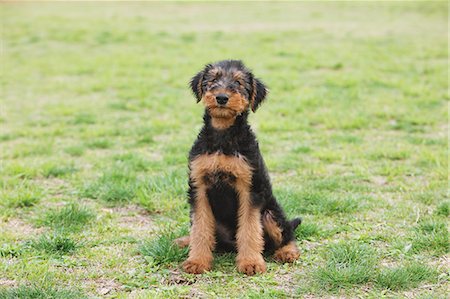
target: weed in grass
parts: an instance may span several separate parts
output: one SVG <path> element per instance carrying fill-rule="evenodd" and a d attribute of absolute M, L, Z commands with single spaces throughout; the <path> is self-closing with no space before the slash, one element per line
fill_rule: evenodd
<path fill-rule="evenodd" d="M 135 130 L 136 136 L 136 144 L 139 145 L 149 145 L 154 143 L 155 141 L 153 137 L 154 137 L 155 132 L 155 128 L 151 127 L 140 127 Z"/>
<path fill-rule="evenodd" d="M 112 147 L 113 146 L 113 142 L 111 140 L 107 139 L 97 139 L 86 143 L 87 147 L 93 149 L 107 149 Z"/>
<path fill-rule="evenodd" d="M 296 230 L 295 232 L 297 240 L 308 240 L 315 236 L 320 235 L 321 231 L 318 225 L 314 223 L 302 223 Z"/>
<path fill-rule="evenodd" d="M 375 269 L 375 265 L 377 261 L 377 255 L 373 248 L 366 244 L 359 243 L 352 241 L 348 241 L 332 245 L 326 250 L 326 258 L 327 258 L 325 266 L 320 267 L 315 271 L 314 276 L 321 288 L 325 288 L 329 290 L 336 290 L 342 288 L 349 288 L 359 284 L 363 284 L 369 281 L 373 276 Z"/>
<path fill-rule="evenodd" d="M 42 170 L 43 172 L 43 176 L 48 178 L 51 177 L 60 177 L 64 176 L 68 174 L 72 174 L 78 170 L 72 165 L 63 165 L 47 164 L 45 165 L 44 165 Z"/>
<path fill-rule="evenodd" d="M 382 269 L 380 273 L 376 276 L 375 281 L 378 287 L 396 291 L 397 290 L 403 290 L 412 288 L 416 288 L 421 282 L 435 282 L 438 276 L 438 272 L 434 269 L 430 268 L 429 266 L 416 263 L 405 266 L 392 268 L 388 268 Z"/>
<path fill-rule="evenodd" d="M 39 202 L 43 195 L 42 190 L 38 187 L 23 180 L 19 185 L 15 186 L 12 190 L 4 190 L 0 194 L 1 199 L 0 203 L 10 208 L 20 208 L 31 207 Z"/>
<path fill-rule="evenodd" d="M 27 144 L 17 145 L 14 149 L 14 150 L 12 154 L 12 158 L 22 158 L 32 156 L 50 156 L 52 152 L 52 144 L 48 143 L 30 143 L 32 144 Z"/>
<path fill-rule="evenodd" d="M 136 144 L 141 145 L 148 145 L 154 143 L 154 140 L 152 136 L 143 136 L 139 137 L 136 141 Z"/>
<path fill-rule="evenodd" d="M 97 198 L 111 203 L 127 202 L 131 202 L 135 198 L 136 192 L 136 187 L 135 183 L 128 183 L 124 181 L 118 181 L 116 182 L 105 182 L 98 186 L 92 185 L 89 186 L 87 192 L 86 190 L 85 196 L 93 198 Z"/>
<path fill-rule="evenodd" d="M 434 203 L 441 201 L 441 199 L 445 198 L 446 194 L 446 192 L 441 190 L 428 190 L 424 191 L 416 192 L 410 194 L 409 197 L 412 200 L 418 201 L 428 205 Z"/>
<path fill-rule="evenodd" d="M 134 202 L 142 206 L 149 211 L 153 211 L 154 207 L 154 200 L 161 200 L 161 194 L 156 194 L 150 183 L 150 185 L 143 179 L 138 178 L 136 174 L 127 168 L 120 167 L 111 170 L 105 171 L 101 177 L 92 183 L 86 184 L 81 190 L 81 195 L 89 198 L 100 199 L 112 204 L 119 203 L 127 203 Z M 170 190 L 166 190 L 167 196 L 170 196 Z"/>
<path fill-rule="evenodd" d="M 22 254 L 24 247 L 16 244 L 11 244 L 5 243 L 7 244 L 3 244 L 1 248 L 0 246 L 0 257 L 3 257 L 12 258 L 20 256 Z"/>
<path fill-rule="evenodd" d="M 0 288 L 0 298 L 5 299 L 15 299 L 19 298 L 26 299 L 38 298 L 53 299 L 77 299 L 88 298 L 85 295 L 77 291 L 70 290 L 36 286 L 27 286 L 23 285 L 15 288 Z"/>
<path fill-rule="evenodd" d="M 446 222 L 439 220 L 430 219 L 420 222 L 419 224 L 415 229 L 412 239 L 412 250 L 414 253 L 423 252 L 430 252 L 435 255 L 439 256 L 448 253 L 450 248 L 449 238 L 449 234 Z"/>
<path fill-rule="evenodd" d="M 404 160 L 409 158 L 411 153 L 407 150 L 402 150 L 385 148 L 384 149 L 374 152 L 370 153 L 368 158 L 376 161 L 382 159 L 390 160 L 395 161 L 400 160 Z"/>
<path fill-rule="evenodd" d="M 62 234 L 57 233 L 53 234 L 45 234 L 34 240 L 29 243 L 29 247 L 38 251 L 41 251 L 53 255 L 59 255 L 70 254 L 74 252 L 79 246 L 77 242 Z"/>
<path fill-rule="evenodd" d="M 87 113 L 81 113 L 77 115 L 76 115 L 72 122 L 70 122 L 76 125 L 83 124 L 94 124 L 96 123 L 96 119 L 95 115 Z"/>
<path fill-rule="evenodd" d="M 142 207 L 147 211 L 150 212 L 154 212 L 155 210 L 155 200 L 151 199 L 154 198 L 154 194 L 146 187 L 142 186 L 136 190 L 134 201 L 136 203 Z"/>
<path fill-rule="evenodd" d="M 83 155 L 85 150 L 86 149 L 82 146 L 68 146 L 70 147 L 66 147 L 64 150 L 66 153 L 74 157 L 79 157 Z"/>
<path fill-rule="evenodd" d="M 76 203 L 70 203 L 64 206 L 64 207 L 48 211 L 42 218 L 37 220 L 37 224 L 52 227 L 53 229 L 65 231 L 66 230 L 72 231 L 76 231 L 82 228 L 86 224 L 90 222 L 95 216 L 94 212 L 84 206 L 81 206 Z"/>
<path fill-rule="evenodd" d="M 29 166 L 31 165 L 26 165 L 20 162 L 14 162 L 5 166 L 5 173 L 9 174 L 9 175 L 24 179 L 29 179 L 37 177 L 39 173 L 39 169 L 35 167 Z"/>
<path fill-rule="evenodd" d="M 292 149 L 292 152 L 296 154 L 301 154 L 302 152 L 302 154 L 311 152 L 311 148 L 306 146 L 297 146 Z"/>
<path fill-rule="evenodd" d="M 114 160 L 118 162 L 121 168 L 122 167 L 123 167 L 131 169 L 135 171 L 144 171 L 148 170 L 149 166 L 150 163 L 143 158 L 143 157 L 136 153 L 125 153 L 127 154 L 122 154 L 114 156 Z"/>
<path fill-rule="evenodd" d="M 435 212 L 436 215 L 448 217 L 450 214 L 450 202 L 448 201 L 444 201 L 443 203 L 442 201 L 436 209 Z"/>
<path fill-rule="evenodd" d="M 11 134 L 0 134 L 0 142 L 3 142 L 12 140 L 16 138 L 17 138 L 17 137 Z M 1 120 L 0 122 L 1 124 Z"/>
<path fill-rule="evenodd" d="M 285 189 L 280 192 L 276 192 L 277 196 L 284 207 L 293 213 L 304 214 L 302 213 L 313 214 L 319 214 L 330 215 L 344 213 L 350 213 L 357 210 L 361 202 L 367 200 L 368 197 L 349 194 L 339 194 L 331 192 L 310 189 L 297 192 L 290 189 Z"/>
<path fill-rule="evenodd" d="M 147 241 L 142 244 L 139 249 L 140 252 L 145 258 L 149 264 L 158 266 L 159 265 L 169 264 L 174 263 L 178 263 L 182 261 L 187 258 L 188 248 L 180 248 L 173 242 L 176 238 L 187 234 L 187 230 L 183 230 L 178 233 L 174 233 L 172 229 L 166 228 L 159 233 L 159 237 L 153 240 Z"/>
<path fill-rule="evenodd" d="M 102 176 L 96 181 L 85 186 L 82 191 L 82 195 L 89 198 L 100 199 L 111 203 L 124 202 L 131 202 L 135 197 L 138 184 L 138 180 L 135 174 L 126 169 L 120 168 L 116 168 L 104 172 Z"/>
<path fill-rule="evenodd" d="M 179 196 L 184 196 L 187 189 L 186 176 L 183 170 L 176 172 L 168 172 L 163 175 L 159 176 L 154 176 L 150 179 L 148 183 L 150 191 L 154 193 L 159 194 L 159 196 L 163 196 L 167 198 L 171 198 Z"/>

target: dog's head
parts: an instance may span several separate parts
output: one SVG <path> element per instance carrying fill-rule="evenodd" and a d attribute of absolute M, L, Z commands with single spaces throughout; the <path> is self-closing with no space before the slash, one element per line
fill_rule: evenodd
<path fill-rule="evenodd" d="M 203 70 L 198 73 L 191 79 L 190 84 L 192 90 L 196 97 L 198 102 L 202 100 L 208 112 L 212 118 L 223 119 L 233 119 L 250 108 L 254 112 L 265 98 L 268 92 L 266 87 L 260 80 L 255 78 L 249 69 L 246 68 L 242 61 L 236 60 L 226 60 L 206 65 Z"/>

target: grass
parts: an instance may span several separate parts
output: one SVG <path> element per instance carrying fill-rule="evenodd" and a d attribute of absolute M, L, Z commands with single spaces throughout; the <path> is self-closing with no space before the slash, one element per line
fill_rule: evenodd
<path fill-rule="evenodd" d="M 56 233 L 54 234 L 46 234 L 39 237 L 31 241 L 29 246 L 36 251 L 41 252 L 52 255 L 59 255 L 70 254 L 74 252 L 79 246 L 77 242 L 66 236 L 62 234 Z"/>
<path fill-rule="evenodd" d="M 91 210 L 85 206 L 81 206 L 75 203 L 69 203 L 63 207 L 51 210 L 43 214 L 43 217 L 37 221 L 37 225 L 42 225 L 50 227 L 54 229 L 65 230 L 80 230 L 83 226 L 87 224 L 95 218 L 95 213 Z"/>
<path fill-rule="evenodd" d="M 0 4 L 3 52 L 0 56 L 0 228 L 0 297 L 65 297 L 160 298 L 198 297 L 243 298 L 337 297 L 354 298 L 441 298 L 447 295 L 448 272 L 445 258 L 449 254 L 448 137 L 448 4 L 444 2 L 322 3 L 305 2 L 161 3 L 29 3 L 9 2 Z M 202 108 L 190 93 L 187 82 L 204 64 L 226 58 L 241 58 L 270 88 L 269 98 L 250 119 L 271 176 L 274 192 L 289 218 L 302 216 L 303 222 L 296 235 L 302 258 L 292 265 L 280 265 L 267 257 L 268 273 L 249 278 L 236 272 L 234 254 L 216 255 L 212 271 L 198 277 L 183 273 L 179 266 L 187 253 L 172 246 L 171 240 L 188 230 L 190 221 L 187 200 L 187 154 L 201 126 Z"/>
<path fill-rule="evenodd" d="M 435 214 L 442 216 L 447 217 L 450 215 L 450 202 L 448 201 L 444 201 L 446 202 L 441 202 L 436 209 Z"/>
<path fill-rule="evenodd" d="M 188 248 L 180 248 L 173 242 L 176 238 L 187 234 L 187 230 L 185 230 L 181 233 L 176 234 L 169 228 L 165 228 L 159 233 L 159 237 L 153 240 L 147 241 L 141 244 L 139 250 L 149 264 L 157 266 L 162 265 L 172 264 L 179 263 L 183 261 L 187 258 Z"/>
<path fill-rule="evenodd" d="M 67 299 L 84 298 L 88 298 L 81 293 L 77 291 L 69 290 L 65 289 L 49 288 L 44 288 L 37 286 L 20 286 L 20 287 L 9 289 L 0 289 L 0 298 L 4 299 L 25 298 L 35 298 L 58 299 Z"/>
<path fill-rule="evenodd" d="M 88 183 L 84 188 L 82 195 L 89 198 L 100 199 L 109 202 L 130 202 L 136 197 L 136 189 L 138 188 L 136 175 L 126 169 L 110 169 L 112 170 L 105 171 L 101 177 L 92 183 Z"/>
<path fill-rule="evenodd" d="M 43 176 L 48 178 L 51 177 L 61 177 L 76 172 L 76 168 L 72 165 L 56 165 L 49 163 L 48 165 L 44 165 L 43 170 Z"/>
<path fill-rule="evenodd" d="M 412 237 L 412 250 L 415 252 L 420 252 L 427 251 L 432 253 L 437 256 L 450 253 L 450 242 L 447 222 L 436 220 L 430 219 L 432 220 L 425 220 L 416 227 Z"/>
<path fill-rule="evenodd" d="M 377 253 L 367 244 L 361 244 L 354 242 L 347 242 L 343 243 L 340 243 L 330 246 L 326 252 L 326 264 L 322 267 L 318 268 L 314 275 L 319 285 L 331 291 L 341 288 L 347 288 L 366 283 L 369 281 L 373 274 L 377 260 Z"/>
<path fill-rule="evenodd" d="M 391 290 L 401 290 L 413 288 L 417 287 L 421 283 L 425 281 L 432 283 L 437 281 L 437 274 L 436 270 L 431 268 L 428 266 L 415 263 L 402 267 L 388 268 L 381 271 L 376 278 L 376 283 L 379 287 L 384 288 Z"/>
<path fill-rule="evenodd" d="M 34 184 L 24 180 L 21 183 L 9 189 L 9 188 L 2 191 L 2 206 L 9 208 L 24 208 L 31 207 L 37 204 L 43 196 L 42 189 Z"/>

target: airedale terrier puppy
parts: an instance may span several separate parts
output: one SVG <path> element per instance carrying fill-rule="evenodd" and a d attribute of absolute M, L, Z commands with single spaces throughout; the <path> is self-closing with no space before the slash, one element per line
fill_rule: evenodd
<path fill-rule="evenodd" d="M 205 106 L 204 124 L 189 154 L 189 196 L 191 223 L 190 235 L 176 240 L 177 245 L 190 247 L 189 256 L 182 266 L 186 272 L 198 274 L 211 269 L 214 249 L 221 251 L 237 251 L 237 270 L 250 275 L 265 272 L 266 266 L 262 255 L 263 251 L 274 253 L 274 259 L 283 262 L 292 262 L 299 258 L 299 251 L 295 242 L 294 231 L 301 221 L 299 217 L 289 222 L 273 194 L 269 176 L 255 136 L 247 121 L 250 108 L 254 113 L 268 94 L 266 86 L 239 60 L 225 60 L 213 64 L 209 64 L 191 79 L 190 85 L 198 103 L 202 100 Z"/>

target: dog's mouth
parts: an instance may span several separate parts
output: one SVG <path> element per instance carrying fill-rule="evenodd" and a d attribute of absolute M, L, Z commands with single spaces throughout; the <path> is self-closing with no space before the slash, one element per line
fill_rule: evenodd
<path fill-rule="evenodd" d="M 223 105 L 218 105 L 220 106 L 213 106 L 208 108 L 209 113 L 212 117 L 221 118 L 231 118 L 235 117 L 238 113 L 234 110 L 230 108 Z"/>

